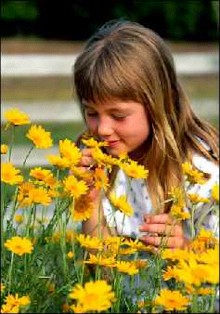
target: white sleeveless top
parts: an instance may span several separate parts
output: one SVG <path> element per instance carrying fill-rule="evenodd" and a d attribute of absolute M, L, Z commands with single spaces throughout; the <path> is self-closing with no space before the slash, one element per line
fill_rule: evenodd
<path fill-rule="evenodd" d="M 150 198 L 147 189 L 146 185 L 143 179 L 136 179 L 128 178 L 126 174 L 120 169 L 117 174 L 113 190 L 118 197 L 125 194 L 127 195 L 127 200 L 134 210 L 134 213 L 132 217 L 125 215 L 121 211 L 113 209 L 111 204 L 107 197 L 104 197 L 102 201 L 103 210 L 108 226 L 115 229 L 119 235 L 132 237 L 133 238 L 138 238 L 142 235 L 139 231 L 139 226 L 143 224 L 144 222 L 143 218 L 145 214 L 149 214 L 154 212 Z M 217 165 L 203 157 L 195 154 L 193 158 L 193 163 L 195 167 L 204 172 L 210 174 L 210 178 L 203 184 L 196 184 L 187 189 L 187 192 L 194 193 L 206 198 L 210 198 L 212 186 L 216 183 L 219 183 L 219 168 Z M 202 223 L 202 226 L 207 229 L 213 231 L 217 238 L 219 235 L 219 216 L 213 211 L 209 211 L 210 204 L 198 203 L 195 213 L 194 222 L 194 227 L 197 234 L 199 230 L 196 225 L 198 219 L 204 211 L 208 211 Z M 190 237 L 191 223 L 189 218 L 183 222 L 186 237 Z M 185 208 L 186 212 L 190 209 Z"/>

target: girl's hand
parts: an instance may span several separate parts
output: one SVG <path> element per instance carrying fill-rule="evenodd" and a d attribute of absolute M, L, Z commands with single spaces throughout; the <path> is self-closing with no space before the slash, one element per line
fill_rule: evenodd
<path fill-rule="evenodd" d="M 90 175 L 88 177 L 84 179 L 87 183 L 89 187 L 89 195 L 93 201 L 97 201 L 96 200 L 98 197 L 99 193 L 94 187 L 93 182 L 94 182 L 93 178 L 93 174 L 95 167 L 95 162 L 92 156 L 92 149 L 87 148 L 83 149 L 82 150 L 82 156 L 80 161 L 78 165 L 81 171 L 86 172 Z"/>
<path fill-rule="evenodd" d="M 94 160 L 92 156 L 92 149 L 86 148 L 81 150 L 82 155 L 81 159 L 79 163 L 79 167 L 83 168 L 81 169 L 87 171 L 91 169 L 94 165 Z"/>
<path fill-rule="evenodd" d="M 182 225 L 179 223 L 175 223 L 172 219 L 169 214 L 159 214 L 155 215 L 147 215 L 144 217 L 145 223 L 138 229 L 142 232 L 149 233 L 143 236 L 139 239 L 147 245 L 152 245 L 158 248 L 161 244 L 161 247 L 174 248 L 182 248 L 186 246 L 187 240 L 185 239 Z"/>

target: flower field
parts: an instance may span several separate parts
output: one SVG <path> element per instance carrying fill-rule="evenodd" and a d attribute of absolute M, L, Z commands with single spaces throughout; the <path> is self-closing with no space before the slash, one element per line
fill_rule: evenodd
<path fill-rule="evenodd" d="M 162 238 L 161 244 L 158 250 L 144 244 L 139 240 L 114 235 L 103 239 L 100 220 L 97 236 L 86 236 L 81 231 L 81 223 L 91 216 L 94 205 L 90 199 L 89 188 L 92 183 L 102 195 L 107 195 L 115 211 L 121 211 L 124 216 L 133 216 L 133 210 L 124 195 L 118 197 L 113 193 L 108 193 L 109 183 L 107 174 L 114 167 L 119 167 L 129 176 L 130 180 L 147 179 L 148 170 L 130 159 L 125 155 L 115 158 L 103 153 L 102 148 L 107 143 L 98 141 L 88 136 L 82 140 L 84 145 L 93 149 L 93 157 L 97 165 L 92 176 L 90 171 L 82 171 L 78 164 L 82 154 L 76 144 L 67 138 L 59 141 L 59 154 L 47 156 L 48 168 L 36 167 L 27 170 L 25 166 L 29 156 L 36 150 L 45 150 L 53 146 L 53 135 L 40 125 L 32 124 L 29 116 L 15 107 L 3 113 L 7 124 L 2 131 L 9 133 L 10 143 L 1 143 L 1 154 L 7 155 L 7 162 L 1 163 L 1 225 L 2 229 L 1 244 L 1 313 L 160 313 L 164 312 L 175 313 L 213 313 L 218 312 L 219 258 L 219 242 L 212 232 L 201 228 L 200 233 L 196 235 L 193 226 L 191 232 L 192 237 L 186 249 L 166 249 L 166 237 Z M 187 200 L 181 188 L 170 190 L 171 215 L 175 223 L 188 219 L 192 220 L 198 203 L 212 203 L 212 209 L 218 212 L 219 198 L 219 185 L 213 185 L 210 198 L 202 198 L 195 194 L 187 194 Z M 23 157 L 23 167 L 17 169 L 11 162 L 13 151 L 13 143 L 16 137 L 16 131 L 25 125 L 29 125 L 26 137 L 30 143 L 30 149 L 27 155 Z M 206 182 L 205 176 L 188 163 L 183 163 L 183 169 L 188 185 Z M 185 212 L 186 202 L 190 212 Z"/>

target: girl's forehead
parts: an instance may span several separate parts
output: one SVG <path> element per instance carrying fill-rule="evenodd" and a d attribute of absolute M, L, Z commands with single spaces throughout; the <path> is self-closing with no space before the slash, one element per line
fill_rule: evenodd
<path fill-rule="evenodd" d="M 133 101 L 125 101 L 119 100 L 115 100 L 113 101 L 106 101 L 94 103 L 94 102 L 83 101 L 82 104 L 83 107 L 97 110 L 105 110 L 110 111 L 131 112 L 140 110 L 144 107 L 142 103 Z"/>
<path fill-rule="evenodd" d="M 140 105 L 140 103 L 134 101 L 122 100 L 117 100 L 113 99 L 111 100 L 100 101 L 94 102 L 95 101 L 82 100 L 82 105 L 88 107 L 95 107 L 100 106 L 112 108 L 120 108 L 131 107 L 132 104 L 134 106 L 135 104 Z"/>

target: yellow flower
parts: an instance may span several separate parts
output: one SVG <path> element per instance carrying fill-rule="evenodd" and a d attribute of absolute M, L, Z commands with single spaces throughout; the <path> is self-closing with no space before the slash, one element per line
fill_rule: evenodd
<path fill-rule="evenodd" d="M 24 220 L 24 216 L 20 214 L 15 214 L 14 217 L 15 222 L 19 224 L 21 224 Z"/>
<path fill-rule="evenodd" d="M 7 154 L 8 150 L 8 145 L 4 144 L 1 144 L 1 154 Z"/>
<path fill-rule="evenodd" d="M 6 297 L 5 304 L 3 304 L 1 309 L 1 313 L 19 313 L 20 311 L 20 307 L 22 307 L 26 306 L 30 304 L 30 297 L 28 296 L 23 296 L 19 298 L 17 293 L 14 297 L 12 294 L 11 294 Z"/>
<path fill-rule="evenodd" d="M 201 228 L 195 239 L 190 243 L 190 249 L 191 249 L 196 252 L 201 251 L 203 251 L 211 247 L 211 248 L 215 247 L 216 244 L 217 246 L 218 240 L 215 236 L 211 230 L 207 230 L 203 228 Z"/>
<path fill-rule="evenodd" d="M 67 254 L 68 259 L 72 259 L 74 257 L 74 253 L 71 251 L 70 250 Z"/>
<path fill-rule="evenodd" d="M 24 176 L 20 175 L 20 170 L 15 168 L 12 164 L 8 162 L 9 163 L 5 163 L 1 164 L 1 181 L 2 181 L 11 185 L 13 185 L 20 184 L 22 181 L 23 183 L 23 177 Z"/>
<path fill-rule="evenodd" d="M 54 185 L 56 181 L 53 176 L 53 173 L 48 169 L 43 169 L 40 167 L 36 167 L 30 170 L 30 176 L 38 180 L 43 182 L 47 185 L 49 186 Z M 40 183 L 39 181 L 38 183 Z"/>
<path fill-rule="evenodd" d="M 46 131 L 45 130 L 42 126 L 38 125 L 32 125 L 30 129 L 28 131 L 26 135 L 26 137 L 30 139 L 34 144 L 36 147 L 37 148 L 42 149 L 46 149 L 52 146 L 53 144 L 52 138 L 51 137 L 51 133 Z"/>
<path fill-rule="evenodd" d="M 126 195 L 122 195 L 118 197 L 116 195 L 114 192 L 111 192 L 109 196 L 110 201 L 115 208 L 120 210 L 121 211 L 125 214 L 129 216 L 132 216 L 133 214 L 133 209 L 129 203 L 128 204 Z"/>
<path fill-rule="evenodd" d="M 87 139 L 83 139 L 81 140 L 83 144 L 84 144 L 89 147 L 94 148 L 103 147 L 108 146 L 108 143 L 104 141 L 98 141 L 91 137 L 92 138 Z"/>
<path fill-rule="evenodd" d="M 14 125 L 21 125 L 30 124 L 30 121 L 29 116 L 25 113 L 16 108 L 12 108 L 5 112 L 4 115 L 5 119 L 10 123 Z"/>
<path fill-rule="evenodd" d="M 114 267 L 116 266 L 116 262 L 115 257 L 114 255 L 109 257 L 101 256 L 94 255 L 90 253 L 89 256 L 89 260 L 83 262 L 86 264 L 92 264 L 104 266 L 109 267 Z"/>
<path fill-rule="evenodd" d="M 70 166 L 70 162 L 67 158 L 56 155 L 48 155 L 47 157 L 49 162 L 54 166 L 60 169 L 62 169 L 69 168 Z"/>
<path fill-rule="evenodd" d="M 165 281 L 170 280 L 172 278 L 176 279 L 177 275 L 176 268 L 174 267 L 168 266 L 166 270 L 164 272 L 162 276 Z"/>
<path fill-rule="evenodd" d="M 94 185 L 96 189 L 102 189 L 107 190 L 108 186 L 109 188 L 109 182 L 108 184 L 109 180 L 108 177 L 105 172 L 103 168 L 96 168 L 94 172 Z"/>
<path fill-rule="evenodd" d="M 180 291 L 176 290 L 172 291 L 165 288 L 166 289 L 161 289 L 160 293 L 155 299 L 155 304 L 159 306 L 162 306 L 166 309 L 164 310 L 171 311 L 175 310 L 177 311 L 186 310 L 188 305 L 189 305 L 189 299 L 181 294 Z"/>
<path fill-rule="evenodd" d="M 60 140 L 59 143 L 59 150 L 61 157 L 62 157 L 66 158 L 69 162 L 71 166 L 78 164 L 79 161 L 82 155 L 82 154 L 79 148 L 77 147 L 76 147 L 75 143 L 74 143 L 68 139 L 64 139 L 66 140 Z"/>
<path fill-rule="evenodd" d="M 131 262 L 123 261 L 118 261 L 116 262 L 116 266 L 118 270 L 118 271 L 131 275 L 131 276 L 137 274 L 139 271 L 135 264 Z"/>
<path fill-rule="evenodd" d="M 108 285 L 105 280 L 98 280 L 94 282 L 86 282 L 84 288 L 82 285 L 78 284 L 73 288 L 69 295 L 70 299 L 76 299 L 77 301 L 77 305 L 83 308 L 85 312 L 89 312 L 94 311 L 100 312 L 108 310 L 110 308 L 112 304 L 115 300 L 115 296 L 111 286 L 112 285 Z"/>
<path fill-rule="evenodd" d="M 97 237 L 93 236 L 93 237 L 89 235 L 80 234 L 76 237 L 80 244 L 82 246 L 89 249 L 96 249 L 101 250 L 103 248 L 103 244 L 101 240 Z"/>
<path fill-rule="evenodd" d="M 41 187 L 35 187 L 33 183 L 29 182 L 24 182 L 19 188 L 18 194 L 18 198 L 17 199 L 19 204 L 23 207 L 31 205 L 33 203 L 37 204 L 41 204 L 47 206 L 50 204 L 51 204 L 52 200 L 50 196 L 48 191 L 45 188 Z"/>
<path fill-rule="evenodd" d="M 186 284 L 184 285 L 194 285 L 199 287 L 202 283 L 206 283 L 217 284 L 219 281 L 219 275 L 218 277 L 219 272 L 218 267 L 213 267 L 213 265 L 211 264 L 201 264 L 194 259 L 192 258 L 188 261 L 180 261 L 179 265 L 176 268 L 176 280 L 177 280 Z"/>
<path fill-rule="evenodd" d="M 69 306 L 69 309 L 75 313 L 82 313 L 82 314 L 86 313 L 86 308 L 85 310 L 84 306 L 78 304 L 76 305 L 73 304 Z M 70 311 L 66 312 L 69 313 L 70 313 Z"/>
<path fill-rule="evenodd" d="M 167 194 L 171 197 L 173 204 L 177 205 L 179 207 L 183 208 L 185 205 L 184 193 L 183 189 L 179 187 L 177 187 L 173 188 L 175 187 L 171 188 L 171 191 Z"/>
<path fill-rule="evenodd" d="M 98 166 L 105 166 L 106 168 L 111 170 L 112 166 L 114 165 L 118 165 L 118 159 L 111 156 L 102 152 L 102 150 L 98 147 L 96 147 L 92 149 L 92 156 L 93 158 L 96 162 Z"/>
<path fill-rule="evenodd" d="M 73 242 L 76 237 L 76 232 L 70 229 L 67 229 L 66 232 L 66 241 L 70 243 L 74 243 Z"/>
<path fill-rule="evenodd" d="M 86 220 L 91 217 L 94 206 L 94 205 L 91 199 L 88 195 L 82 195 L 78 198 L 77 198 L 73 204 L 73 206 L 71 212 L 71 216 L 74 221 L 82 221 Z"/>
<path fill-rule="evenodd" d="M 32 243 L 28 238 L 24 237 L 23 238 L 19 236 L 15 236 L 10 239 L 7 240 L 4 245 L 7 249 L 13 252 L 13 253 L 18 255 L 21 256 L 24 254 L 28 253 L 28 254 L 32 253 L 33 247 Z"/>
<path fill-rule="evenodd" d="M 171 206 L 170 213 L 171 216 L 179 220 L 185 220 L 190 218 L 190 214 L 189 213 L 184 211 L 180 206 L 174 204 L 174 205 Z"/>
<path fill-rule="evenodd" d="M 72 197 L 76 199 L 80 197 L 81 195 L 86 194 L 87 190 L 88 192 L 88 187 L 84 181 L 82 180 L 78 180 L 75 178 L 76 177 L 71 175 L 69 176 L 63 180 L 64 187 L 65 191 L 71 195 Z"/>
<path fill-rule="evenodd" d="M 211 201 L 207 198 L 205 198 L 199 195 L 200 194 L 188 193 L 187 195 L 189 199 L 192 203 L 197 204 L 201 202 L 204 203 L 208 203 Z"/>
<path fill-rule="evenodd" d="M 211 192 L 211 194 L 214 200 L 218 203 L 219 203 L 219 183 L 218 185 L 217 183 L 213 185 Z"/>
<path fill-rule="evenodd" d="M 29 196 L 30 203 L 43 204 L 41 205 L 49 206 L 47 205 L 51 204 L 52 200 L 47 191 L 42 187 L 38 187 L 40 188 L 34 188 L 30 190 L 29 194 L 28 198 Z"/>
<path fill-rule="evenodd" d="M 11 294 L 6 297 L 6 301 L 5 303 L 13 308 L 14 307 L 18 306 L 18 307 L 22 306 L 26 306 L 30 304 L 30 298 L 31 297 L 27 296 L 18 297 L 18 296 L 17 292 L 14 297 L 12 294 Z"/>
<path fill-rule="evenodd" d="M 0 283 L 0 291 L 3 292 L 5 288 L 5 285 L 2 283 Z"/>
<path fill-rule="evenodd" d="M 123 237 L 117 236 L 110 236 L 105 239 L 104 238 L 104 242 L 105 246 L 109 249 L 107 250 L 110 251 L 113 253 L 117 254 L 120 248 L 120 246 L 124 244 L 125 239 Z"/>
<path fill-rule="evenodd" d="M 206 181 L 204 173 L 194 168 L 193 167 L 191 163 L 187 162 L 186 162 L 182 164 L 182 168 L 183 172 L 185 175 L 187 180 L 192 184 L 204 184 Z"/>
<path fill-rule="evenodd" d="M 146 250 L 146 245 L 142 244 L 144 243 L 142 242 L 138 239 L 125 239 L 124 243 L 123 244 L 128 246 L 134 249 L 139 250 Z"/>
<path fill-rule="evenodd" d="M 119 165 L 125 172 L 129 177 L 137 179 L 146 179 L 148 175 L 149 171 L 146 169 L 145 169 L 143 165 L 139 165 L 136 161 L 131 160 L 130 159 L 128 163 L 122 163 Z"/>
<path fill-rule="evenodd" d="M 29 196 L 30 190 L 34 189 L 35 187 L 33 183 L 29 182 L 23 182 L 19 187 L 18 191 L 18 195 L 17 200 L 21 207 L 30 205 L 31 203 L 30 199 L 29 201 Z"/>
<path fill-rule="evenodd" d="M 194 253 L 185 249 L 180 249 L 176 248 L 175 250 L 167 248 L 162 251 L 161 258 L 164 259 L 169 259 L 173 261 L 186 260 L 188 260 L 192 257 L 194 257 Z"/>
<path fill-rule="evenodd" d="M 18 305 L 12 306 L 8 304 L 3 304 L 1 308 L 1 313 L 3 314 L 3 313 L 7 314 L 12 313 L 19 313 L 19 307 Z"/>
<path fill-rule="evenodd" d="M 76 177 L 82 179 L 86 181 L 87 179 L 91 179 L 91 173 L 90 171 L 86 171 L 83 169 L 77 166 L 70 166 L 70 173 Z"/>
<path fill-rule="evenodd" d="M 204 287 L 202 287 L 198 288 L 195 292 L 196 294 L 201 295 L 214 295 L 215 293 L 215 289 L 212 287 L 206 287 L 208 288 Z"/>

